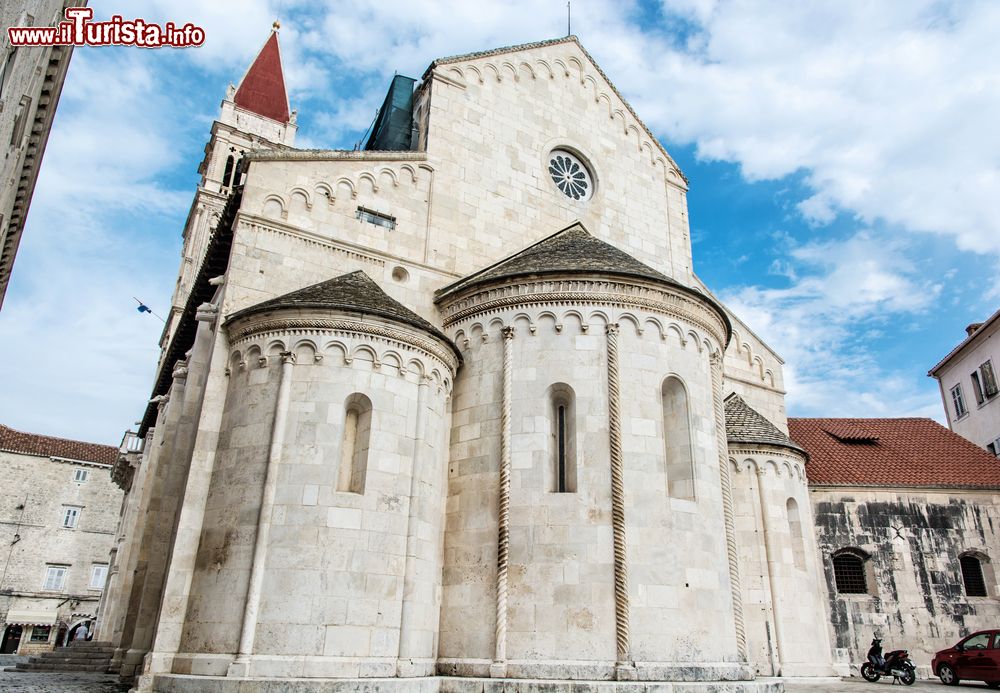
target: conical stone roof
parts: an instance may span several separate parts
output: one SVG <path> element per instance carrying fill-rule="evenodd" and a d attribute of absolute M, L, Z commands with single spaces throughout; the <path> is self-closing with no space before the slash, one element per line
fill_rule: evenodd
<path fill-rule="evenodd" d="M 729 443 L 744 443 L 774 445 L 804 452 L 802 448 L 794 442 L 771 422 L 750 406 L 736 393 L 732 393 L 725 400 L 725 416 L 727 439 Z"/>
<path fill-rule="evenodd" d="M 285 309 L 321 309 L 374 315 L 413 326 L 427 332 L 452 345 L 451 341 L 435 326 L 386 294 L 364 271 L 359 270 L 267 300 L 234 313 L 227 322 L 261 312 Z"/>
<path fill-rule="evenodd" d="M 627 253 L 593 236 L 581 225 L 577 223 L 530 246 L 515 254 L 440 290 L 438 296 L 443 296 L 469 286 L 501 279 L 540 274 L 601 274 L 622 275 L 665 283 L 690 291 L 672 279 L 639 261 Z"/>

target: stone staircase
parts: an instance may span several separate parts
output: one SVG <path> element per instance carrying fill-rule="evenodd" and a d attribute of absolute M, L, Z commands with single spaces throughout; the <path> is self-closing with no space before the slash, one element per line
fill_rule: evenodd
<path fill-rule="evenodd" d="M 72 641 L 68 646 L 30 657 L 28 662 L 20 662 L 14 667 L 8 667 L 4 671 L 17 672 L 50 672 L 54 671 L 107 672 L 114 650 L 110 642 L 94 641 Z"/>

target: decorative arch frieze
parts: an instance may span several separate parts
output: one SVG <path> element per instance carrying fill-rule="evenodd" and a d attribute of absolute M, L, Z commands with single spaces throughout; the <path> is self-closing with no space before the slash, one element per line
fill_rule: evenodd
<path fill-rule="evenodd" d="M 613 322 L 624 322 L 637 336 L 643 336 L 649 324 L 661 340 L 675 339 L 682 348 L 692 347 L 703 353 L 713 354 L 725 343 L 726 327 L 716 312 L 701 302 L 678 291 L 631 283 L 627 280 L 537 279 L 481 288 L 454 300 L 445 301 L 441 306 L 444 328 L 464 326 L 466 335 L 472 325 L 516 310 L 518 316 L 525 316 L 530 334 L 536 334 L 540 325 L 551 325 L 557 334 L 568 324 L 578 323 L 581 331 L 587 333 L 594 327 L 600 329 Z"/>
<path fill-rule="evenodd" d="M 729 459 L 732 470 L 738 473 L 750 472 L 756 474 L 769 474 L 779 479 L 792 479 L 805 484 L 807 480 L 802 456 L 791 451 L 786 452 L 772 447 L 756 447 L 743 444 L 736 445 L 730 444 L 729 449 Z"/>
<path fill-rule="evenodd" d="M 394 374 L 404 378 L 411 374 L 418 379 L 430 376 L 439 388 L 449 393 L 458 365 L 457 356 L 443 344 L 409 331 L 346 319 L 276 317 L 230 327 L 230 368 L 234 370 L 250 356 L 257 353 L 260 367 L 266 367 L 270 362 L 265 354 L 289 351 L 296 354 L 296 364 L 332 367 L 368 368 L 388 374 Z"/>
<path fill-rule="evenodd" d="M 613 121 L 618 120 L 616 126 L 626 138 L 633 139 L 638 152 L 647 154 L 649 166 L 659 169 L 665 181 L 686 190 L 686 180 L 676 164 L 657 139 L 639 118 L 603 72 L 592 59 L 585 64 L 576 55 L 568 54 L 550 60 L 539 58 L 522 60 L 515 65 L 504 54 L 486 61 L 480 56 L 463 63 L 448 64 L 446 68 L 442 66 L 442 77 L 446 72 L 449 79 L 453 79 L 463 86 L 471 83 L 485 86 L 489 84 L 501 84 L 507 80 L 520 83 L 522 74 L 530 80 L 536 80 L 539 76 L 554 79 L 558 76 L 576 83 L 581 90 L 591 90 L 593 103 L 606 109 L 607 117 Z"/>

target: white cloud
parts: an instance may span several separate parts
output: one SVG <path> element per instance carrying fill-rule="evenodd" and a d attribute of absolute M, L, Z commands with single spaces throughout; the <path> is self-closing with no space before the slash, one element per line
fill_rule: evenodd
<path fill-rule="evenodd" d="M 433 58 L 560 36 L 565 30 L 565 3 L 363 0 L 321 3 L 287 0 L 203 3 L 192 0 L 142 0 L 121 11 L 153 21 L 193 22 L 205 28 L 208 40 L 200 50 L 77 50 L 51 137 L 0 327 L 0 376 L 9 384 L 0 419 L 37 430 L 107 440 L 140 414 L 150 383 L 159 329 L 149 317 L 132 315 L 131 295 L 164 299 L 170 294 L 183 215 L 193 192 L 195 161 L 179 162 L 179 140 L 207 135 L 219 99 L 191 108 L 179 78 L 217 79 L 220 99 L 227 81 L 237 82 L 277 18 L 282 20 L 282 50 L 294 107 L 309 111 L 315 127 L 301 136 L 301 145 L 320 145 L 366 127 L 393 71 L 418 77 Z M 1000 176 L 1000 51 L 994 37 L 1000 5 L 986 2 L 821 2 L 670 0 L 662 3 L 668 26 L 640 26 L 633 17 L 644 16 L 636 2 L 594 1 L 574 4 L 573 30 L 654 131 L 672 142 L 696 143 L 701 156 L 737 163 L 748 181 L 797 175 L 812 190 L 794 203 L 803 218 L 821 229 L 843 212 L 863 225 L 890 226 L 900 235 L 930 232 L 974 252 L 1000 253 L 1000 218 L 993 209 Z M 784 354 L 791 403 L 819 413 L 876 413 L 891 396 L 895 413 L 927 408 L 910 379 L 884 366 L 857 336 L 878 327 L 890 331 L 881 315 L 898 319 L 930 310 L 941 289 L 905 260 L 905 243 L 858 233 L 845 241 L 800 245 L 774 256 L 773 271 L 788 280 L 786 288 L 763 288 L 752 275 L 722 293 L 741 316 Z M 188 167 L 184 186 L 165 186 L 162 177 L 179 165 Z M 48 367 L 24 368 L 23 359 L 44 359 Z M 990 290 L 1000 296 L 1000 280 L 990 277 Z M 98 391 L 107 405 L 91 405 Z"/>
<path fill-rule="evenodd" d="M 934 383 L 919 373 L 881 362 L 872 343 L 890 330 L 899 339 L 899 323 L 920 316 L 934 307 L 942 286 L 923 277 L 919 268 L 906 259 L 906 249 L 898 242 L 865 231 L 844 240 L 803 245 L 789 249 L 787 262 L 794 263 L 801 275 L 790 275 L 787 288 L 739 287 L 722 293 L 723 301 L 785 358 L 784 377 L 790 405 L 796 415 L 841 416 L 869 416 L 906 415 L 942 417 Z"/>

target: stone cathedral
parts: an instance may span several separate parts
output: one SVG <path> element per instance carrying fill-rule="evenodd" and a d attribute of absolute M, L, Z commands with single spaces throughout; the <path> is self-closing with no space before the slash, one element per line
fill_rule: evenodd
<path fill-rule="evenodd" d="M 297 150 L 275 29 L 241 82 L 225 95 L 199 170 L 202 176 L 184 232 L 183 255 L 153 395 L 128 462 L 115 470 L 127 493 L 120 540 L 100 617 L 99 637 L 116 643 L 115 665 L 142 690 L 187 691 L 285 690 L 362 690 L 483 691 L 500 679 L 511 690 L 569 690 L 574 681 L 601 681 L 616 690 L 777 691 L 782 684 L 757 680 L 758 675 L 825 676 L 833 672 L 823 583 L 804 471 L 807 455 L 788 438 L 780 358 L 718 300 L 693 272 L 684 174 L 575 37 L 435 60 L 419 80 L 395 77 L 364 150 Z"/>

